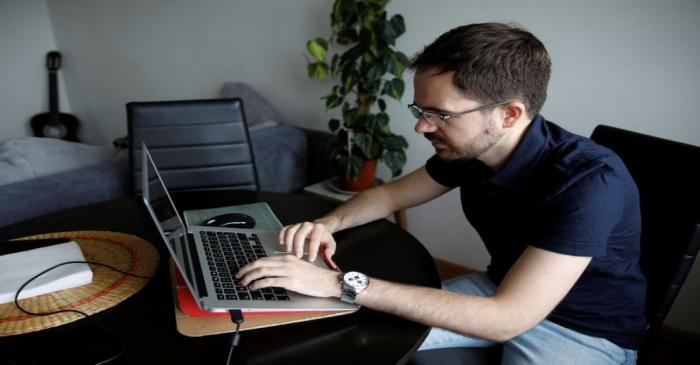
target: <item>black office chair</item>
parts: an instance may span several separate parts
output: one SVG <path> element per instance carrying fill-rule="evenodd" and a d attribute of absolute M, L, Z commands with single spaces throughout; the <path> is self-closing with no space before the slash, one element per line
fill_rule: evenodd
<path fill-rule="evenodd" d="M 639 188 L 642 219 L 641 252 L 640 266 L 648 281 L 646 313 L 649 323 L 645 336 L 645 340 L 639 352 L 639 363 L 648 363 L 650 348 L 680 289 L 690 271 L 700 246 L 700 174 L 697 169 L 700 164 L 700 147 L 689 145 L 599 124 L 595 129 L 591 137 L 595 142 L 612 150 L 621 157 Z M 500 346 L 487 349 L 443 349 L 418 352 L 408 364 L 465 364 L 469 362 L 495 364 L 500 363 Z"/>
<path fill-rule="evenodd" d="M 243 102 L 237 98 L 223 99 L 144 102 L 131 102 L 126 105 L 129 131 L 130 161 L 133 188 L 135 193 L 140 194 L 141 156 L 141 144 L 143 140 L 149 149 L 165 183 L 171 191 L 229 189 L 259 190 L 259 182 L 243 108 Z"/>
<path fill-rule="evenodd" d="M 700 174 L 698 170 L 700 163 L 700 147 L 689 145 L 599 124 L 595 129 L 591 137 L 596 142 L 611 149 L 622 158 L 639 188 L 642 218 L 641 255 L 640 265 L 648 281 L 647 303 L 646 312 L 649 323 L 646 333 L 645 343 L 639 353 L 640 363 L 647 362 L 649 349 L 690 270 L 700 247 Z"/>

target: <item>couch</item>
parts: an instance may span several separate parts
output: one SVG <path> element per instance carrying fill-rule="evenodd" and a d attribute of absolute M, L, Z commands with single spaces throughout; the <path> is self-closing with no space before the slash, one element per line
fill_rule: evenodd
<path fill-rule="evenodd" d="M 45 138 L 26 137 L 0 141 L 0 227 L 41 215 L 73 207 L 132 195 L 128 158 L 128 151 L 110 145 L 98 146 Z M 332 174 L 329 161 L 316 151 L 324 143 L 334 136 L 330 133 L 294 127 L 284 123 L 279 115 L 264 98 L 246 84 L 234 82 L 224 84 L 221 97 L 239 97 L 243 99 L 261 190 L 281 192 L 300 192 L 304 186 L 329 178 Z"/>

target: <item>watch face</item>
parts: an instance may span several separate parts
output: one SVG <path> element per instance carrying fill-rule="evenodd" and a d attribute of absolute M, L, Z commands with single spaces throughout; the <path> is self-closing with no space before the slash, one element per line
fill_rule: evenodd
<path fill-rule="evenodd" d="M 346 284 L 355 289 L 360 289 L 365 288 L 368 284 L 368 278 L 366 275 L 356 272 L 349 272 L 344 275 L 343 279 Z"/>

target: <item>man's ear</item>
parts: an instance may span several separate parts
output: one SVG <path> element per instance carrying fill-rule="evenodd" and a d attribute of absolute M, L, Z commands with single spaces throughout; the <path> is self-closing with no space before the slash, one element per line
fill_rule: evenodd
<path fill-rule="evenodd" d="M 522 117 L 526 115 L 525 106 L 522 102 L 517 101 L 513 101 L 508 103 L 501 106 L 504 118 L 503 119 L 503 128 L 509 128 L 513 127 L 518 120 Z"/>

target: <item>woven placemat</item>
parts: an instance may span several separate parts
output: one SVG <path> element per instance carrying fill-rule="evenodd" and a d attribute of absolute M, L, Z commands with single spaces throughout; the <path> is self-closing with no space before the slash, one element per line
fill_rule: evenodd
<path fill-rule="evenodd" d="M 88 314 L 93 314 L 115 306 L 140 290 L 149 281 L 146 279 L 128 276 L 98 265 L 90 265 L 93 272 L 93 283 L 86 285 L 20 300 L 20 305 L 31 312 L 47 312 L 63 309 L 76 309 Z M 21 239 L 69 238 L 77 242 L 87 261 L 93 261 L 109 265 L 121 270 L 143 276 L 152 276 L 158 266 L 159 255 L 156 249 L 148 242 L 136 236 L 110 231 L 73 231 L 69 232 L 57 232 L 26 237 Z M 44 316 L 27 315 L 16 308 L 14 302 L 0 304 L 0 336 L 16 335 L 58 326 L 84 318 L 81 314 L 67 312 Z"/>

